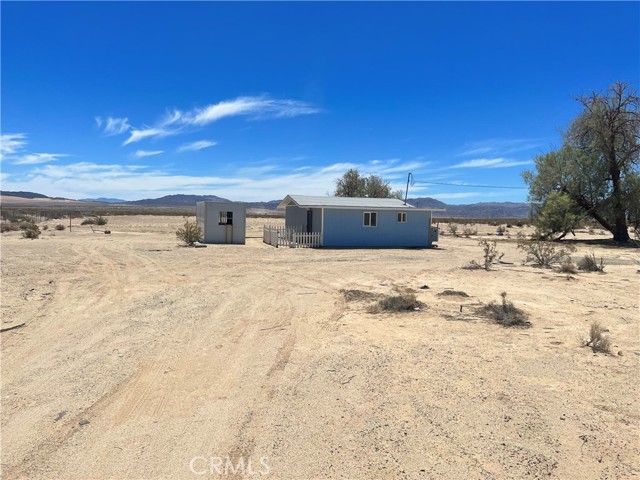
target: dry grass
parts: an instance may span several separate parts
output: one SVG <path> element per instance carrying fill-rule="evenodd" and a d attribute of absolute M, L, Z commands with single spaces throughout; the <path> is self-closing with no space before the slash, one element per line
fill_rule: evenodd
<path fill-rule="evenodd" d="M 594 321 L 590 327 L 589 337 L 584 342 L 584 346 L 590 347 L 594 352 L 599 352 L 609 354 L 611 353 L 611 342 L 609 336 L 603 335 L 604 331 L 605 332 L 609 330 L 604 329 L 598 321 Z"/>
<path fill-rule="evenodd" d="M 469 297 L 469 295 L 465 292 L 451 289 L 447 289 L 437 294 L 437 296 L 454 296 L 465 297 Z"/>
<path fill-rule="evenodd" d="M 502 303 L 499 304 L 492 302 L 478 309 L 477 313 L 491 319 L 495 322 L 505 327 L 522 327 L 527 328 L 531 326 L 531 322 L 528 321 L 528 314 L 514 305 L 507 297 L 507 292 L 501 292 Z"/>
<path fill-rule="evenodd" d="M 393 295 L 386 295 L 375 304 L 369 308 L 369 313 L 392 312 L 404 312 L 418 310 L 425 305 L 417 299 L 416 294 L 409 292 Z"/>
<path fill-rule="evenodd" d="M 559 270 L 562 273 L 566 273 L 573 274 L 577 273 L 578 269 L 577 267 L 570 258 L 567 258 L 566 260 L 561 263 Z"/>
<path fill-rule="evenodd" d="M 339 291 L 344 295 L 344 298 L 348 301 L 370 301 L 378 299 L 381 295 L 374 293 L 356 289 L 343 289 Z"/>
<path fill-rule="evenodd" d="M 604 261 L 602 257 L 600 258 L 599 262 L 594 253 L 586 254 L 583 258 L 579 260 L 577 265 L 580 270 L 591 272 L 603 272 L 605 266 Z"/>

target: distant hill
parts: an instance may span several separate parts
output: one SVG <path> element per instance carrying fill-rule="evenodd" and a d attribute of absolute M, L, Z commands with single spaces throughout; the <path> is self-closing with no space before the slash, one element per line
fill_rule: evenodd
<path fill-rule="evenodd" d="M 130 205 L 153 206 L 193 206 L 197 202 L 206 201 L 229 202 L 227 199 L 213 195 L 194 195 L 176 194 L 174 195 L 169 195 L 154 199 L 145 199 L 125 202 L 125 204 Z"/>
<path fill-rule="evenodd" d="M 45 199 L 51 197 L 41 194 L 32 192 L 16 191 L 0 191 L 0 195 L 4 196 L 8 196 L 21 198 L 32 199 Z"/>
<path fill-rule="evenodd" d="M 80 199 L 80 201 L 89 202 L 114 203 L 117 204 L 122 203 L 126 203 L 127 201 L 122 199 L 112 198 L 99 197 L 97 198 L 88 198 Z"/>

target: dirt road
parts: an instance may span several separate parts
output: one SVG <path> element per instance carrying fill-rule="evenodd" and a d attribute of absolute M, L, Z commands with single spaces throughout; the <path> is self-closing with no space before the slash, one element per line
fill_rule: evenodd
<path fill-rule="evenodd" d="M 520 265 L 523 256 L 511 241 L 500 242 L 507 262 L 488 272 L 460 270 L 460 265 L 480 255 L 476 239 L 443 238 L 438 250 L 318 250 L 273 248 L 260 242 L 260 220 L 251 219 L 247 246 L 177 247 L 173 232 L 182 219 L 169 217 L 110 217 L 111 236 L 94 234 L 85 228 L 45 234 L 37 241 L 22 240 L 17 232 L 2 236 L 2 327 L 25 322 L 25 327 L 2 333 L 2 478 L 168 478 L 221 478 L 218 461 L 244 466 L 237 476 L 289 479 L 326 478 L 632 478 L 640 476 L 640 412 L 637 404 L 640 357 L 637 250 L 582 246 L 576 255 L 592 250 L 610 261 L 605 274 L 580 273 L 572 276 Z M 366 302 L 346 301 L 342 288 L 389 294 L 396 288 L 413 288 L 427 307 L 407 314 L 370 314 Z M 532 329 L 505 329 L 474 316 L 472 307 L 496 299 L 502 290 L 531 315 Z M 596 318 L 608 328 L 614 344 L 614 356 L 596 355 L 578 344 Z M 447 287 L 466 292 L 470 297 L 438 297 Z"/>

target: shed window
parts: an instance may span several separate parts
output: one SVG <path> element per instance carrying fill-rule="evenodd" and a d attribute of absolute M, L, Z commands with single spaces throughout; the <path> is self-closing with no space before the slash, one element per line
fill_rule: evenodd
<path fill-rule="evenodd" d="M 364 212 L 363 217 L 363 225 L 366 227 L 376 227 L 377 225 L 377 212 Z"/>
<path fill-rule="evenodd" d="M 219 214 L 219 225 L 233 225 L 233 212 L 231 211 L 220 211 Z"/>
<path fill-rule="evenodd" d="M 397 222 L 400 223 L 406 223 L 407 219 L 407 213 L 405 212 L 398 212 L 397 215 Z"/>

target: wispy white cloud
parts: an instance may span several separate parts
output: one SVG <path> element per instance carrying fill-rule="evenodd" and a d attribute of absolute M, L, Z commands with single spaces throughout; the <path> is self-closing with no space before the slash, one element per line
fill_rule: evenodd
<path fill-rule="evenodd" d="M 132 129 L 130 132 L 130 137 L 122 145 L 126 145 L 137 142 L 146 138 L 159 137 L 157 138 L 169 136 L 178 133 L 177 131 L 164 128 L 144 128 L 142 129 Z"/>
<path fill-rule="evenodd" d="M 451 166 L 448 168 L 505 168 L 530 164 L 532 161 L 520 161 L 499 157 L 497 158 L 484 158 L 469 160 Z"/>
<path fill-rule="evenodd" d="M 253 120 L 262 120 L 272 118 L 287 118 L 318 113 L 323 110 L 307 102 L 288 99 L 277 99 L 264 95 L 262 96 L 245 96 L 212 104 L 186 111 L 175 109 L 171 111 L 159 122 L 152 127 L 146 127 L 138 129 L 130 129 L 131 136 L 125 141 L 125 145 L 152 137 L 158 137 L 177 134 L 189 128 L 201 127 L 228 117 L 245 116 Z"/>
<path fill-rule="evenodd" d="M 103 133 L 108 136 L 112 136 L 122 134 L 128 131 L 132 128 L 128 121 L 127 117 L 121 118 L 107 117 L 105 120 L 100 117 L 95 117 L 96 123 L 99 129 L 104 125 Z"/>
<path fill-rule="evenodd" d="M 463 147 L 463 151 L 459 153 L 459 156 L 467 156 L 486 155 L 501 156 L 540 148 L 543 144 L 542 139 L 533 139 L 525 138 L 513 139 L 496 138 L 468 143 Z"/>
<path fill-rule="evenodd" d="M 178 149 L 178 152 L 196 151 L 208 148 L 215 146 L 217 142 L 209 140 L 201 140 L 181 145 Z"/>
<path fill-rule="evenodd" d="M 164 153 L 164 151 L 160 150 L 153 151 L 137 150 L 133 155 L 137 158 L 141 158 L 151 156 L 155 156 Z"/>
<path fill-rule="evenodd" d="M 18 165 L 31 165 L 47 163 L 51 162 L 56 161 L 60 158 L 68 156 L 69 155 L 64 154 L 38 153 L 29 153 L 31 154 L 26 154 L 15 157 L 13 164 Z"/>
<path fill-rule="evenodd" d="M 7 155 L 11 155 L 23 150 L 27 143 L 26 138 L 26 134 L 22 133 L 17 133 L 13 134 L 4 134 L 0 135 L 0 159 Z"/>

